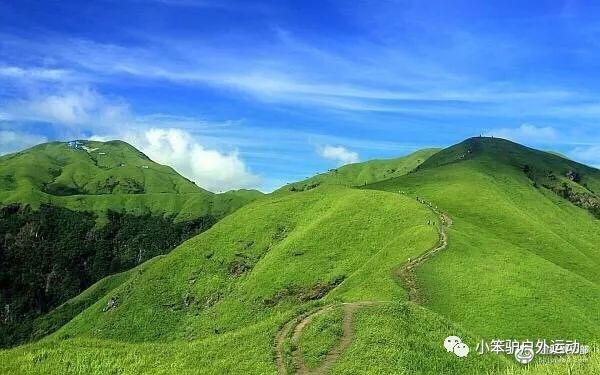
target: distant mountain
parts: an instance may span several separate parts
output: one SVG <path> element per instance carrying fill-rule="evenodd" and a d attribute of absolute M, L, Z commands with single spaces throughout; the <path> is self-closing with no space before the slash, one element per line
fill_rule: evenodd
<path fill-rule="evenodd" d="M 175 172 L 172 168 L 155 163 L 142 153 L 127 143 L 120 141 L 99 142 L 93 141 L 74 141 L 69 143 L 55 142 L 39 145 L 27 150 L 0 158 L 1 181 L 0 190 L 32 190 L 58 196 L 112 194 L 175 193 L 194 193 L 202 190 Z"/>
<path fill-rule="evenodd" d="M 223 217 L 262 195 L 259 191 L 245 190 L 214 194 L 199 187 L 170 168 L 156 163 L 127 143 L 120 141 L 101 142 L 91 141 L 73 141 L 42 144 L 24 151 L 0 157 L 0 239 L 0 306 L 4 307 L 0 313 L 0 345 L 9 345 L 40 335 L 33 332 L 32 322 L 105 276 L 131 268 L 157 255 L 164 254 L 191 236 L 206 230 Z"/>
<path fill-rule="evenodd" d="M 492 171 L 500 167 L 510 167 L 514 170 L 522 172 L 521 176 L 526 176 L 535 188 L 547 188 L 576 205 L 589 210 L 594 215 L 600 219 L 600 170 L 575 162 L 555 153 L 541 151 L 526 147 L 507 140 L 487 137 L 475 137 L 443 150 L 425 161 L 422 165 L 418 166 L 415 170 L 425 170 L 461 162 L 470 165 L 475 165 Z"/>
<path fill-rule="evenodd" d="M 146 214 L 173 216 L 179 221 L 189 220 L 206 214 L 221 216 L 262 195 L 259 191 L 250 190 L 234 191 L 222 194 L 214 194 L 199 187 L 169 167 L 154 162 L 132 146 L 122 141 L 99 142 L 95 141 L 74 141 L 70 142 L 54 142 L 39 145 L 24 151 L 0 157 L 0 204 L 14 203 L 25 204 L 35 207 L 45 203 L 75 210 L 91 211 L 102 214 L 110 210 L 135 214 Z"/>
<path fill-rule="evenodd" d="M 108 276 L 32 324 L 41 335 L 56 331 L 37 343 L 0 352 L 0 372 L 62 373 L 74 368 L 86 372 L 251 374 L 309 372 L 343 374 L 368 373 L 475 373 L 521 374 L 599 373 L 597 350 L 583 361 L 581 356 L 563 356 L 560 361 L 546 361 L 536 357 L 527 367 L 517 363 L 513 354 L 476 353 L 477 343 L 491 339 L 574 340 L 589 346 L 600 344 L 600 250 L 600 224 L 594 207 L 600 180 L 600 171 L 563 158 L 499 139 L 473 138 L 437 152 L 425 151 L 399 172 L 385 162 L 358 164 L 344 167 L 341 176 L 333 171 L 310 182 L 295 183 L 241 208 L 165 255 L 153 258 L 124 273 Z M 445 337 L 456 334 L 472 349 L 467 358 L 459 358 L 442 348 Z"/>
<path fill-rule="evenodd" d="M 374 160 L 358 163 L 349 164 L 309 178 L 304 180 L 286 185 L 277 191 L 304 191 L 309 190 L 321 185 L 338 185 L 350 187 L 356 187 L 400 176 L 405 174 L 411 171 L 430 157 L 440 150 L 438 149 L 423 149 L 402 157 L 392 159 Z"/>

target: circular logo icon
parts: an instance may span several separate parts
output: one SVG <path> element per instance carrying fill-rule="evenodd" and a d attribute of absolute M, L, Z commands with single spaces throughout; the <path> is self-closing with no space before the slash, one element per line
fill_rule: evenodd
<path fill-rule="evenodd" d="M 516 350 L 514 355 L 517 362 L 521 364 L 528 364 L 532 360 L 534 356 L 534 352 L 532 348 L 526 347 L 521 346 L 520 348 Z"/>

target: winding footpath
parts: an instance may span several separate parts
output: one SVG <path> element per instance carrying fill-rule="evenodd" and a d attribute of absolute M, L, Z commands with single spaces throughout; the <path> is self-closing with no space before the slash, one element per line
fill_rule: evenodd
<path fill-rule="evenodd" d="M 333 304 L 323 306 L 309 313 L 293 319 L 289 321 L 281 328 L 276 337 L 276 362 L 278 375 L 288 375 L 285 352 L 286 339 L 291 335 L 292 361 L 296 373 L 304 375 L 315 374 L 326 374 L 337 361 L 341 355 L 350 345 L 354 334 L 353 319 L 355 313 L 360 307 L 386 304 L 394 301 L 359 301 L 361 302 L 342 303 L 343 318 L 342 322 L 343 334 L 336 346 L 328 353 L 319 367 L 315 369 L 311 369 L 306 365 L 299 346 L 300 337 L 304 328 L 309 325 L 314 318 L 339 305 Z M 395 275 L 401 280 L 408 293 L 409 301 L 421 304 L 424 300 L 419 293 L 416 277 L 413 271 L 418 266 L 439 252 L 447 248 L 448 244 L 448 238 L 446 229 L 452 225 L 452 221 L 449 216 L 441 212 L 432 204 L 417 197 L 418 202 L 425 205 L 440 218 L 439 239 L 434 247 L 414 259 L 410 259 L 394 270 Z"/>
<path fill-rule="evenodd" d="M 448 237 L 446 229 L 452 225 L 452 221 L 450 217 L 444 213 L 440 212 L 437 208 L 430 203 L 416 198 L 419 202 L 425 205 L 438 216 L 440 220 L 439 237 L 438 243 L 433 248 L 413 259 L 409 258 L 410 259 L 395 270 L 396 275 L 403 281 L 404 285 L 407 290 L 410 301 L 420 304 L 424 302 L 422 297 L 419 293 L 416 277 L 413 271 L 416 267 L 420 265 L 440 251 L 446 249 L 448 245 Z"/>

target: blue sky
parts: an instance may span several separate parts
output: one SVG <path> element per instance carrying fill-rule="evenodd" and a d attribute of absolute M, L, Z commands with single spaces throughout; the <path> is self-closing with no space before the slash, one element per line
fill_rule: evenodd
<path fill-rule="evenodd" d="M 311 1 L 113 0 L 95 1 L 0 1 L 0 153 L 11 152 L 43 141 L 79 138 L 123 139 L 213 191 L 250 187 L 269 191 L 284 184 L 348 162 L 399 156 L 424 147 L 447 146 L 477 134 L 499 135 L 541 149 L 555 150 L 588 164 L 600 166 L 600 6 L 581 1 Z"/>

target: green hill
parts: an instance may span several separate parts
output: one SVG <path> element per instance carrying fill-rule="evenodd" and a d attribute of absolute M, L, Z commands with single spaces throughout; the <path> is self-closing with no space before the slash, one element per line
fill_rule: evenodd
<path fill-rule="evenodd" d="M 331 173 L 307 190 L 303 181 L 293 194 L 274 194 L 248 204 L 170 252 L 99 283 L 55 311 L 66 311 L 79 305 L 90 306 L 52 334 L 38 342 L 0 353 L 0 373 L 204 373 L 267 374 L 318 371 L 336 374 L 377 373 L 476 373 L 533 374 L 596 373 L 600 367 L 600 356 L 597 349 L 585 357 L 562 357 L 558 362 L 539 356 L 528 366 L 518 365 L 510 355 L 476 352 L 476 343 L 483 339 L 576 339 L 584 344 L 597 345 L 600 336 L 599 229 L 594 206 L 600 171 L 568 160 L 502 140 L 487 138 L 473 138 L 420 160 L 410 172 L 356 189 L 332 181 Z M 458 335 L 472 348 L 468 358 L 458 358 L 444 349 L 441 344 L 448 335 Z M 50 323 L 37 322 L 41 330 Z"/>
<path fill-rule="evenodd" d="M 187 221 L 205 215 L 222 216 L 261 196 L 260 192 L 252 190 L 233 191 L 222 194 L 214 194 L 199 187 L 176 172 L 170 167 L 158 164 L 130 145 L 121 141 L 98 142 L 94 141 L 78 141 L 75 147 L 63 142 L 54 142 L 39 145 L 24 151 L 0 157 L 0 203 L 5 205 L 11 203 L 26 204 L 36 208 L 43 204 L 63 207 L 78 211 L 92 211 L 100 215 L 101 221 L 108 210 L 138 214 L 149 214 L 174 217 L 178 221 Z"/>
<path fill-rule="evenodd" d="M 350 187 L 356 187 L 401 176 L 411 171 L 430 157 L 440 150 L 438 149 L 423 149 L 400 158 L 379 160 L 372 160 L 360 163 L 349 164 L 312 177 L 302 181 L 286 185 L 278 190 L 281 191 L 302 191 L 309 190 L 321 185 L 338 185 Z"/>
<path fill-rule="evenodd" d="M 52 322 L 46 326 L 56 328 L 88 306 L 79 304 L 78 308 L 59 313 L 61 319 L 53 319 L 52 309 L 83 291 L 93 283 L 108 275 L 129 269 L 155 256 L 166 253 L 186 239 L 207 229 L 223 217 L 263 195 L 257 191 L 245 190 L 214 194 L 198 187 L 168 167 L 156 163 L 128 144 L 120 141 L 102 142 L 78 141 L 73 144 L 55 142 L 39 145 L 27 150 L 0 158 L 0 239 L 0 306 L 4 306 L 0 314 L 0 346 L 7 346 L 39 337 L 50 330 L 36 328 L 37 321 Z"/>
<path fill-rule="evenodd" d="M 404 191 L 432 202 L 451 215 L 454 222 L 449 234 L 449 251 L 441 253 L 418 269 L 420 284 L 425 293 L 428 307 L 486 337 L 574 337 L 584 340 L 597 340 L 600 336 L 600 304 L 596 303 L 600 296 L 600 253 L 597 244 L 600 239 L 600 222 L 593 216 L 600 180 L 600 171 L 554 155 L 527 148 L 505 140 L 486 138 L 473 138 L 438 153 L 421 165 L 416 172 L 399 178 L 374 184 L 367 188 L 390 191 Z M 564 185 L 570 190 L 586 196 L 591 206 L 585 207 L 571 194 L 564 194 Z M 579 176 L 572 180 L 572 172 Z"/>

